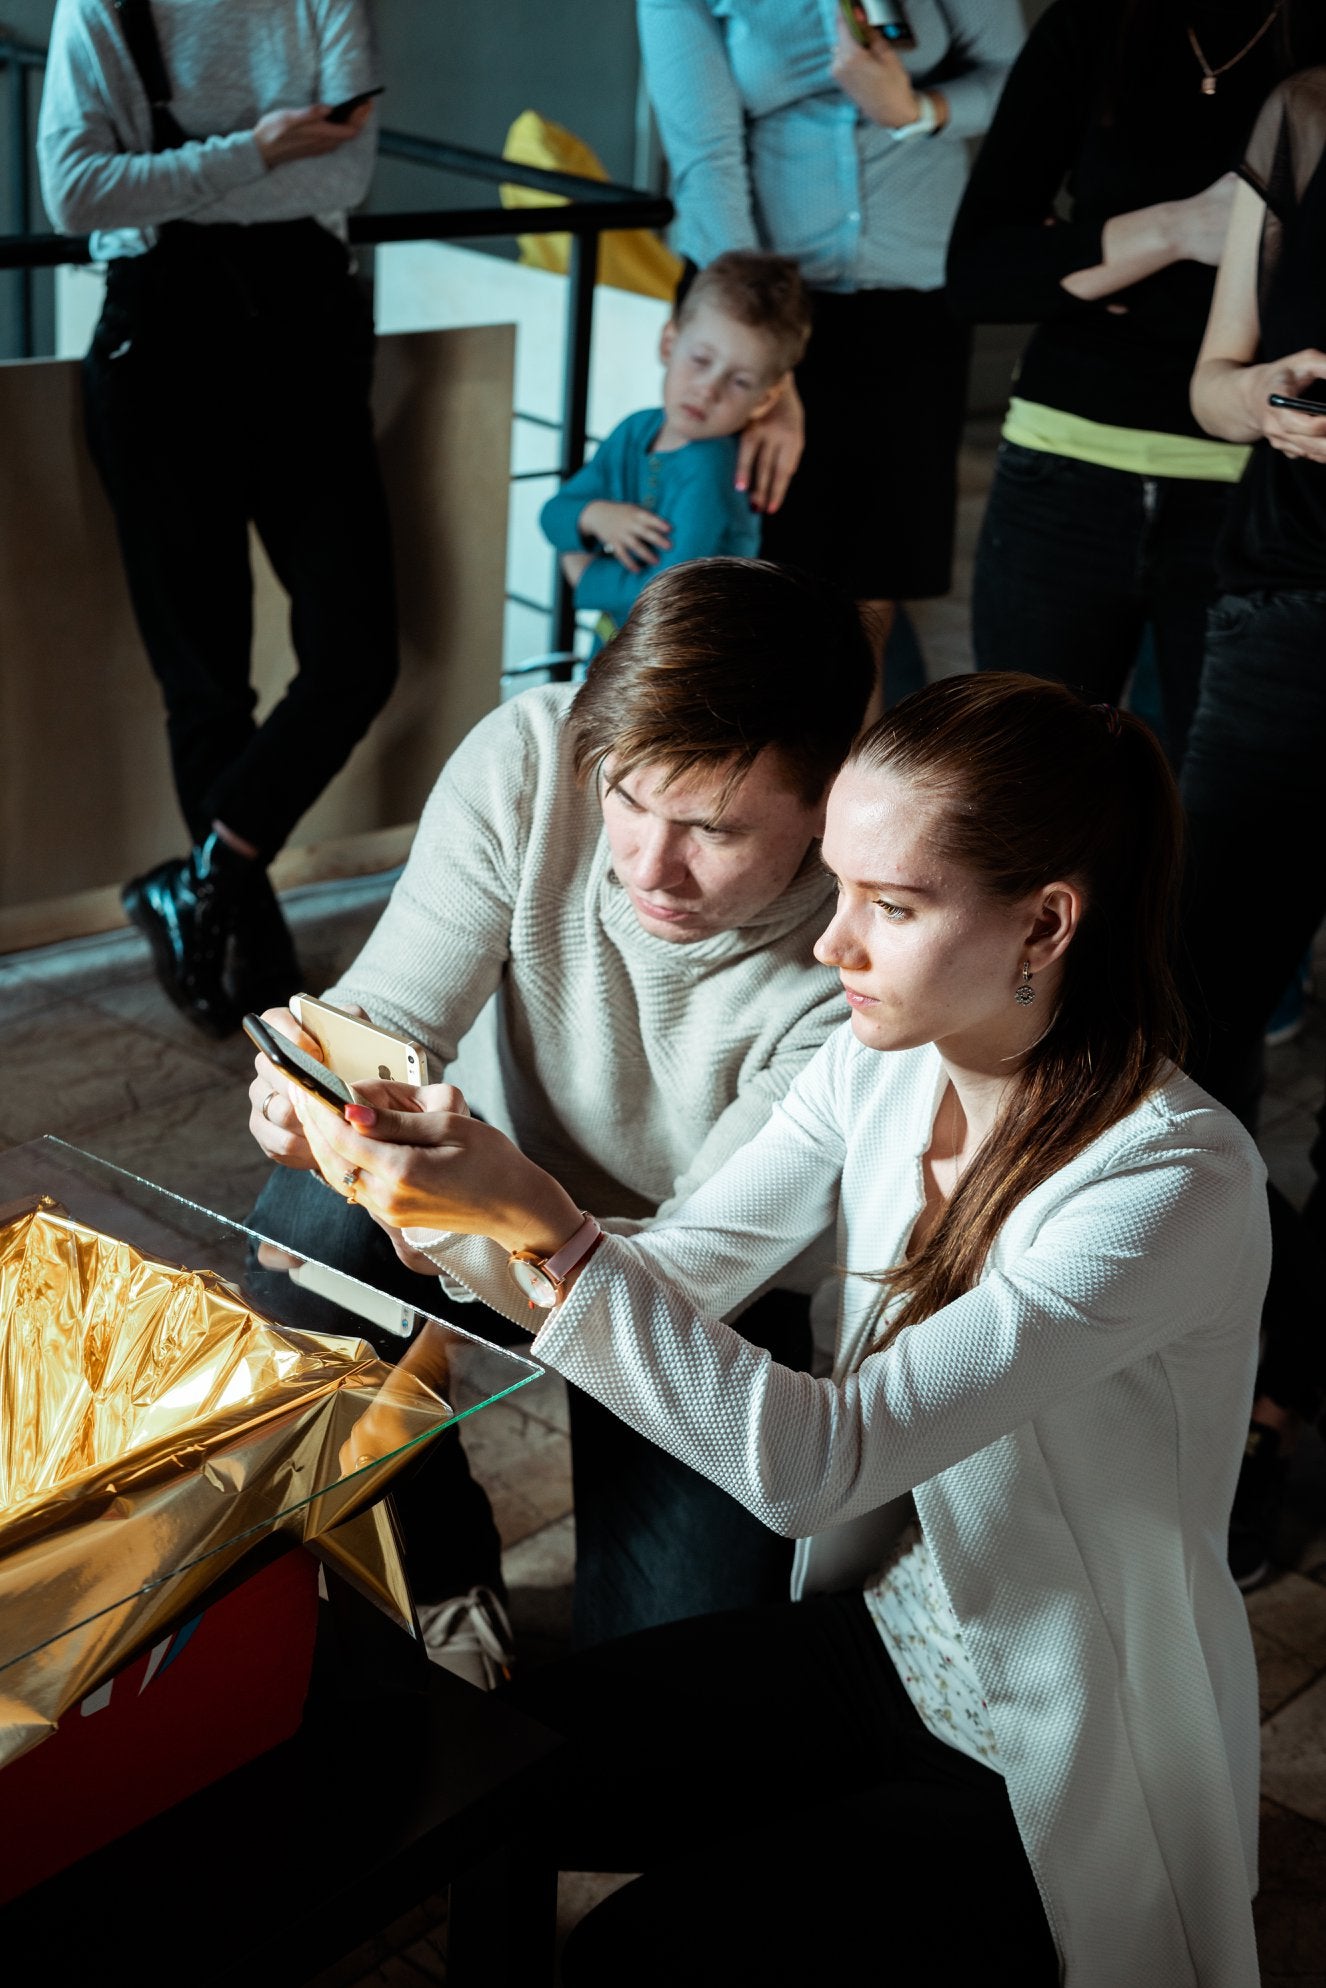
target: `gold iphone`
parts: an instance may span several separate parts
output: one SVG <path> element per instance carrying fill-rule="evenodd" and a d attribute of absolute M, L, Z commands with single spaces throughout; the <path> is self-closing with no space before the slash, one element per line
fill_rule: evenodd
<path fill-rule="evenodd" d="M 290 997 L 289 1008 L 302 1028 L 316 1041 L 329 1068 L 350 1084 L 382 1079 L 419 1086 L 429 1083 L 427 1055 L 423 1048 L 395 1034 L 303 993 Z"/>

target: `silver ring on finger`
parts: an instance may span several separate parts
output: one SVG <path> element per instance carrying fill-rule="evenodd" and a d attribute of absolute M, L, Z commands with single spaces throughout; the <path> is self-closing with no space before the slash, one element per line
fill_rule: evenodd
<path fill-rule="evenodd" d="M 274 1122 L 270 1118 L 269 1108 L 272 1100 L 278 1095 L 274 1087 L 269 1087 L 264 1096 L 260 1109 L 260 1116 L 270 1124 Z"/>
<path fill-rule="evenodd" d="M 342 1176 L 342 1183 L 347 1191 L 346 1197 L 348 1202 L 353 1204 L 356 1199 L 357 1186 L 361 1170 L 357 1167 L 353 1167 Z"/>

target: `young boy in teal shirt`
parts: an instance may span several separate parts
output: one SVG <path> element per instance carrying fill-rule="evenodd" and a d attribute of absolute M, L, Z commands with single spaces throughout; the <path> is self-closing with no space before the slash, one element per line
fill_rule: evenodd
<path fill-rule="evenodd" d="M 809 298 L 794 261 L 770 254 L 732 250 L 699 271 L 662 335 L 663 405 L 630 415 L 610 433 L 591 460 L 542 508 L 541 525 L 575 590 L 576 608 L 598 609 L 614 629 L 623 623 L 640 591 L 664 568 L 696 557 L 757 555 L 761 520 L 735 482 L 739 431 L 768 411 L 786 387 L 811 334 Z"/>

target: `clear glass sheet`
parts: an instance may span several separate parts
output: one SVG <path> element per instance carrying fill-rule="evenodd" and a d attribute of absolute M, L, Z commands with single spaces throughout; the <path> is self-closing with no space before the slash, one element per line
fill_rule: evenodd
<path fill-rule="evenodd" d="M 64 1640 L 67 1669 L 70 1632 L 123 1612 L 128 1604 L 161 1589 L 161 1611 L 178 1606 L 182 1575 L 194 1574 L 194 1589 L 227 1569 L 245 1545 L 279 1527 L 311 1541 L 361 1512 L 405 1457 L 437 1433 L 539 1377 L 542 1369 L 518 1353 L 490 1343 L 420 1309 L 414 1311 L 326 1266 L 301 1261 L 244 1227 L 50 1136 L 0 1153 L 0 1222 L 39 1195 L 59 1205 L 75 1223 L 126 1243 L 143 1257 L 180 1270 L 211 1273 L 303 1355 L 299 1382 L 248 1404 L 226 1405 L 189 1431 L 189 1440 L 148 1442 L 117 1468 L 101 1464 L 78 1471 L 59 1491 L 0 1512 L 0 1581 L 7 1562 L 18 1606 L 0 1609 L 0 1699 L 9 1667 L 57 1638 Z M 365 1324 L 415 1335 L 394 1367 L 377 1358 L 361 1337 Z M 203 1477 L 214 1492 L 203 1521 L 178 1524 L 174 1515 Z M 59 1591 L 60 1607 L 42 1605 L 43 1597 Z M 420 1278 L 425 1297 L 436 1287 Z"/>

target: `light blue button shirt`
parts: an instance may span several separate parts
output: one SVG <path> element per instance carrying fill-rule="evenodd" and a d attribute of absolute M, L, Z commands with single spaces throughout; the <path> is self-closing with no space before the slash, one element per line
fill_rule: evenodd
<path fill-rule="evenodd" d="M 762 247 L 793 256 L 811 286 L 843 293 L 865 288 L 937 289 L 943 285 L 945 248 L 966 177 L 966 139 L 985 132 L 1025 32 L 1018 0 L 906 0 L 918 44 L 902 58 L 917 87 L 942 89 L 950 110 L 943 132 L 900 142 L 860 113 L 831 77 L 840 0 L 638 0 L 638 20 L 648 83 L 671 173 L 671 192 L 678 211 L 673 246 L 701 266 L 725 249 Z"/>

